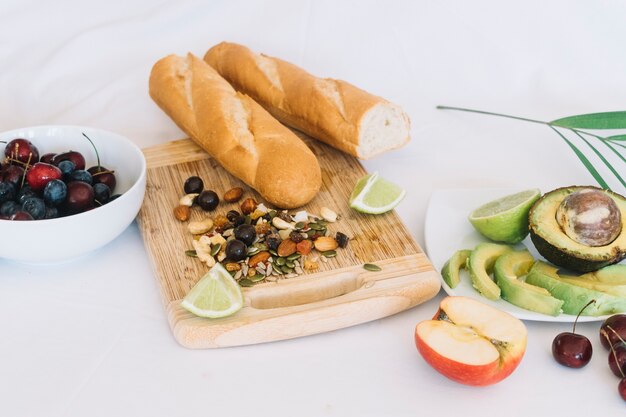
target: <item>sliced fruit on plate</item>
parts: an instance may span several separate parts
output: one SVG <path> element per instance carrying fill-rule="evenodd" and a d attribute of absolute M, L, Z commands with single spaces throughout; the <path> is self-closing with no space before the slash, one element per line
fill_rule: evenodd
<path fill-rule="evenodd" d="M 528 234 L 528 214 L 530 209 L 542 194 L 539 189 L 531 189 L 514 194 L 505 196 L 487 203 L 477 208 L 470 214 L 468 219 L 477 231 L 486 237 L 497 242 L 508 243 L 513 244 L 522 241 Z"/>
<path fill-rule="evenodd" d="M 564 313 L 573 315 L 577 315 L 583 308 L 588 303 L 595 299 L 595 302 L 585 308 L 582 315 L 597 316 L 626 312 L 626 298 L 611 295 L 598 291 L 585 288 L 565 282 L 558 273 L 558 269 L 542 261 L 537 261 L 530 270 L 526 278 L 527 283 L 545 288 L 555 297 L 564 301 L 562 308 Z"/>
<path fill-rule="evenodd" d="M 501 297 L 512 304 L 525 309 L 536 312 L 553 316 L 558 316 L 562 311 L 563 301 L 552 296 L 549 291 L 544 288 L 529 284 L 519 279 L 528 273 L 535 261 L 528 250 L 521 251 L 515 251 L 504 254 L 497 259 L 494 266 L 494 274 L 497 284 L 501 290 Z"/>
<path fill-rule="evenodd" d="M 460 282 L 460 270 L 466 267 L 466 262 L 469 257 L 471 250 L 462 249 L 464 250 L 459 250 L 452 255 L 452 256 L 444 265 L 441 272 L 444 280 L 447 285 L 451 288 L 455 288 Z"/>
<path fill-rule="evenodd" d="M 482 243 L 477 245 L 473 251 L 471 252 L 467 261 L 467 266 L 473 287 L 481 293 L 482 295 L 491 300 L 496 300 L 500 298 L 501 289 L 497 285 L 490 276 L 497 258 L 506 253 L 510 252 L 512 248 L 506 245 L 491 243 Z"/>
<path fill-rule="evenodd" d="M 405 190 L 381 177 L 376 173 L 367 175 L 359 179 L 350 197 L 349 201 L 350 207 L 362 213 L 375 214 L 380 214 L 391 210 L 399 204 L 406 194 Z"/>
<path fill-rule="evenodd" d="M 519 364 L 526 350 L 527 329 L 520 320 L 502 311 L 467 297 L 446 297 L 441 301 L 439 309 L 433 320 L 423 321 L 416 326 L 415 333 L 416 347 L 427 363 L 449 379 L 468 385 L 481 386 L 497 383 L 511 374 Z"/>
<path fill-rule="evenodd" d="M 182 301 L 181 306 L 197 316 L 211 318 L 217 318 L 229 316 L 235 313 L 243 307 L 243 296 L 240 288 L 238 284 L 224 267 L 218 262 L 201 278 Z"/>

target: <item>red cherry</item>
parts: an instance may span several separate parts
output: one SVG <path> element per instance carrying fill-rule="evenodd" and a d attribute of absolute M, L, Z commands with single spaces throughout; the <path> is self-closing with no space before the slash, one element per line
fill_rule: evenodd
<path fill-rule="evenodd" d="M 18 165 L 4 165 L 0 171 L 0 181 L 8 182 L 13 184 L 18 191 L 21 187 L 24 177 L 24 168 Z"/>
<path fill-rule="evenodd" d="M 56 155 L 56 153 L 47 153 L 43 155 L 40 158 L 39 162 L 41 162 L 51 164 L 53 159 Z"/>
<path fill-rule="evenodd" d="M 38 192 L 42 191 L 49 181 L 62 178 L 62 172 L 56 166 L 40 162 L 38 162 L 29 169 L 26 174 L 26 179 L 28 183 L 34 191 Z"/>
<path fill-rule="evenodd" d="M 602 344 L 606 349 L 610 349 L 611 346 L 619 342 L 621 338 L 626 340 L 626 314 L 617 314 L 611 316 L 604 321 L 600 329 L 600 340 Z"/>
<path fill-rule="evenodd" d="M 608 357 L 608 363 L 611 370 L 615 375 L 621 378 L 626 377 L 626 343 L 620 342 L 612 347 Z"/>
<path fill-rule="evenodd" d="M 31 215 L 31 214 L 25 211 L 16 211 L 11 217 L 10 215 L 10 220 L 24 221 L 25 220 L 34 220 L 34 219 Z"/>
<path fill-rule="evenodd" d="M 113 193 L 116 185 L 116 178 L 113 171 L 109 170 L 102 166 L 93 166 L 87 170 L 92 176 L 93 180 L 93 184 L 100 183 L 106 184 Z"/>
<path fill-rule="evenodd" d="M 94 207 L 94 192 L 92 186 L 82 181 L 76 181 L 68 183 L 67 187 L 66 208 L 71 213 L 78 213 L 86 211 Z"/>
<path fill-rule="evenodd" d="M 58 154 L 53 158 L 52 163 L 57 166 L 61 161 L 65 160 L 69 160 L 74 163 L 76 170 L 84 170 L 86 165 L 85 160 L 82 154 L 76 151 L 70 151 Z"/>
<path fill-rule="evenodd" d="M 618 391 L 623 400 L 626 401 L 626 378 L 622 378 L 619 384 L 618 385 Z"/>
<path fill-rule="evenodd" d="M 21 138 L 17 138 L 10 141 L 5 148 L 5 156 L 13 161 L 18 161 L 22 163 L 31 165 L 38 161 L 39 161 L 39 152 L 36 146 L 31 142 L 26 139 Z"/>

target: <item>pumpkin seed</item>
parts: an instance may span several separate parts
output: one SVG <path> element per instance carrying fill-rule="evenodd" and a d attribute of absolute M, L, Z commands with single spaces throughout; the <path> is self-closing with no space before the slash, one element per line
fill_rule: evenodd
<path fill-rule="evenodd" d="M 288 256 L 287 259 L 289 261 L 293 261 L 299 259 L 301 256 L 301 254 L 295 253 L 293 254 Z"/>
<path fill-rule="evenodd" d="M 243 287 L 251 287 L 255 284 L 250 279 L 244 278 L 239 281 L 239 285 Z"/>
<path fill-rule="evenodd" d="M 258 247 L 250 247 L 247 251 L 247 255 L 250 256 L 251 256 L 259 252 L 260 251 Z"/>
<path fill-rule="evenodd" d="M 222 247 L 222 245 L 220 244 L 216 244 L 211 246 L 211 256 L 216 256 L 220 251 Z"/>
<path fill-rule="evenodd" d="M 279 266 L 284 266 L 286 262 L 286 259 L 282 257 L 280 257 L 276 259 L 275 264 Z"/>
<path fill-rule="evenodd" d="M 277 211 L 276 210 L 272 210 L 269 212 L 269 216 L 272 218 L 273 218 L 277 215 Z"/>
<path fill-rule="evenodd" d="M 310 223 L 309 225 L 310 229 L 317 231 L 324 229 L 324 226 L 317 223 Z"/>
<path fill-rule="evenodd" d="M 310 229 L 312 230 L 308 230 L 306 233 L 309 238 L 313 236 L 313 235 L 317 233 L 317 232 L 318 231 Z"/>
<path fill-rule="evenodd" d="M 303 228 L 305 224 L 304 222 L 298 222 L 295 224 L 295 228 L 299 230 Z"/>
<path fill-rule="evenodd" d="M 294 262 L 290 261 L 288 261 L 285 263 L 285 267 L 286 266 L 292 269 L 296 267 L 295 266 Z"/>
<path fill-rule="evenodd" d="M 286 274 L 291 274 L 293 272 L 293 268 L 290 268 L 285 265 L 281 267 L 282 272 Z"/>
<path fill-rule="evenodd" d="M 377 265 L 369 263 L 367 263 L 363 265 L 363 268 L 369 271 L 375 272 L 380 271 L 383 269 Z"/>
<path fill-rule="evenodd" d="M 263 243 L 255 243 L 253 246 L 259 249 L 259 251 L 267 251 L 268 249 L 267 245 Z"/>
<path fill-rule="evenodd" d="M 271 250 L 270 248 L 269 252 L 274 256 L 278 256 L 277 252 L 275 250 Z"/>
<path fill-rule="evenodd" d="M 252 221 L 251 217 L 250 215 L 246 215 L 245 218 L 244 224 L 250 225 Z"/>
<path fill-rule="evenodd" d="M 197 252 L 196 250 L 186 250 L 185 253 L 186 256 L 194 257 L 196 258 L 198 257 Z"/>
<path fill-rule="evenodd" d="M 263 274 L 255 274 L 254 276 L 250 277 L 249 276 L 249 280 L 253 282 L 257 282 L 262 280 L 265 279 L 265 275 Z"/>
<path fill-rule="evenodd" d="M 316 223 L 321 226 L 324 227 L 326 227 L 328 224 L 328 222 L 324 220 L 318 220 Z"/>
<path fill-rule="evenodd" d="M 336 256 L 337 254 L 338 253 L 334 250 L 330 250 L 322 252 L 322 255 L 327 258 L 331 258 Z"/>

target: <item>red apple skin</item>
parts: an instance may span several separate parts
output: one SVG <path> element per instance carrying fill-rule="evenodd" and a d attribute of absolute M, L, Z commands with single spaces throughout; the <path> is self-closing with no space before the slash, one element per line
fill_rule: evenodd
<path fill-rule="evenodd" d="M 523 358 L 526 348 L 526 335 L 524 335 L 523 343 L 517 346 L 511 346 L 509 350 L 499 350 L 501 356 L 491 363 L 480 365 L 472 365 L 456 361 L 450 358 L 445 357 L 433 349 L 420 336 L 418 331 L 421 324 L 428 322 L 425 321 L 418 324 L 415 329 L 415 341 L 417 349 L 427 363 L 440 373 L 449 379 L 462 384 L 473 386 L 486 386 L 498 383 L 510 375 L 517 367 Z M 447 315 L 445 311 L 440 308 L 434 316 L 432 320 L 439 320 Z M 456 297 L 446 297 L 441 304 L 450 299 Z"/>

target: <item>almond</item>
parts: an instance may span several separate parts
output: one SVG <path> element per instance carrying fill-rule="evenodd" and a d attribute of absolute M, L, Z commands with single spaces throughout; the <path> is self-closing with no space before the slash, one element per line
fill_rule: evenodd
<path fill-rule="evenodd" d="M 313 242 L 309 240 L 303 240 L 297 244 L 297 252 L 301 254 L 302 255 L 308 255 L 311 251 L 313 247 Z"/>
<path fill-rule="evenodd" d="M 338 243 L 333 237 L 327 236 L 320 236 L 320 237 L 316 239 L 314 245 L 316 250 L 323 252 L 337 249 L 338 245 Z"/>
<path fill-rule="evenodd" d="M 243 214 L 245 215 L 250 214 L 254 212 L 258 205 L 258 202 L 252 198 L 247 198 L 242 202 L 240 207 Z"/>
<path fill-rule="evenodd" d="M 296 252 L 296 243 L 290 239 L 287 239 L 282 241 L 278 247 L 277 252 L 279 257 L 285 257 L 290 255 Z"/>
<path fill-rule="evenodd" d="M 174 215 L 176 219 L 182 222 L 186 221 L 189 219 L 190 215 L 190 207 L 184 205 L 180 205 L 174 208 Z"/>
<path fill-rule="evenodd" d="M 266 262 L 269 258 L 271 255 L 269 252 L 265 251 L 256 254 L 249 258 L 248 263 L 249 267 L 255 267 L 257 264 Z"/>
<path fill-rule="evenodd" d="M 243 189 L 240 187 L 234 187 L 227 191 L 226 192 L 223 197 L 223 200 L 229 203 L 233 203 L 239 201 L 241 198 L 243 194 Z"/>

